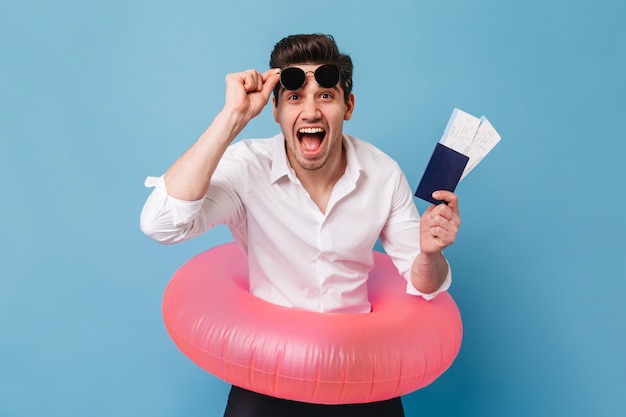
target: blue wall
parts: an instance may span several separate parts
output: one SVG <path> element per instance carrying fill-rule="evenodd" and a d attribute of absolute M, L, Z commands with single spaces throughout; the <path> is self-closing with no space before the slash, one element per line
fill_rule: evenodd
<path fill-rule="evenodd" d="M 289 33 L 330 32 L 355 61 L 356 114 L 345 130 L 374 143 L 398 160 L 414 187 L 453 107 L 488 116 L 504 139 L 459 187 L 463 224 L 457 244 L 446 252 L 454 269 L 453 294 L 464 317 L 465 336 L 461 352 L 451 369 L 432 386 L 404 398 L 408 416 L 626 416 L 626 344 L 624 178 L 626 99 L 626 4 L 622 0 L 442 1 L 387 1 L 375 6 L 363 1 L 268 2 L 148 1 L 4 1 L 0 1 L 0 167 L 3 234 L 0 275 L 0 416 L 221 416 L 228 386 L 200 370 L 177 351 L 166 334 L 159 315 L 162 292 L 173 271 L 195 253 L 231 238 L 222 227 L 197 240 L 166 248 L 147 240 L 138 229 L 138 215 L 149 190 L 143 188 L 144 177 L 159 174 L 198 137 L 222 104 L 224 74 L 252 67 L 265 70 L 273 43 Z M 267 110 L 244 131 L 244 136 L 267 136 L 278 130 Z"/>

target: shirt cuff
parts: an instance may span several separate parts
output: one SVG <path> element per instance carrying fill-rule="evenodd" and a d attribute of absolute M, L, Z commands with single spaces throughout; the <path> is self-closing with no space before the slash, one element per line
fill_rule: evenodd
<path fill-rule="evenodd" d="M 144 184 L 147 187 L 154 187 L 155 189 L 154 193 L 157 194 L 157 198 L 163 202 L 166 210 L 171 213 L 173 226 L 177 227 L 183 225 L 187 224 L 194 219 L 199 211 L 201 210 L 203 199 L 192 201 L 181 200 L 168 195 L 163 176 L 159 177 L 147 177 Z"/>
<path fill-rule="evenodd" d="M 451 274 L 451 269 L 449 264 L 446 259 L 446 263 L 448 263 L 448 270 L 447 275 L 442 285 L 435 292 L 427 294 L 421 292 L 414 287 L 409 277 L 407 281 L 406 293 L 411 295 L 420 296 L 427 300 L 431 300 L 441 293 L 448 290 L 450 288 L 452 279 Z"/>

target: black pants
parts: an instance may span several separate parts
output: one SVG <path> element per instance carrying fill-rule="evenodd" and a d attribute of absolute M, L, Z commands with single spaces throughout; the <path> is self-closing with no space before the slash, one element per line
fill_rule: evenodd
<path fill-rule="evenodd" d="M 230 393 L 224 417 L 404 417 L 405 415 L 400 397 L 384 401 L 364 404 L 328 405 L 312 404 L 275 398 L 233 386 Z"/>

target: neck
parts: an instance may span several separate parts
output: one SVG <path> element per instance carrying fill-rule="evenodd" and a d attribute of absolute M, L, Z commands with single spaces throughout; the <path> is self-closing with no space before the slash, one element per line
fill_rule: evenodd
<path fill-rule="evenodd" d="M 338 151 L 333 153 L 324 166 L 319 169 L 313 170 L 308 170 L 303 168 L 296 164 L 292 164 L 294 170 L 303 187 L 307 190 L 308 194 L 322 212 L 325 213 L 329 201 L 334 187 L 337 182 L 344 174 L 347 164 L 347 160 L 345 150 L 342 143 L 340 145 Z"/>
<path fill-rule="evenodd" d="M 296 163 L 291 164 L 295 172 L 301 183 L 320 188 L 328 187 L 332 188 L 339 179 L 344 174 L 347 164 L 346 154 L 342 142 L 337 147 L 337 151 L 333 152 L 323 167 L 316 169 L 307 169 L 303 168 Z"/>

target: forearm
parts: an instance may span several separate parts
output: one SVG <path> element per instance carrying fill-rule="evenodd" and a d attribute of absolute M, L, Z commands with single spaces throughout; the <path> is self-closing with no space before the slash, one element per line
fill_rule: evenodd
<path fill-rule="evenodd" d="M 413 263 L 411 271 L 411 280 L 414 287 L 420 292 L 424 294 L 431 294 L 438 290 L 444 283 L 449 271 L 449 266 L 442 252 L 438 251 L 431 254 L 427 254 L 420 252 Z"/>
<path fill-rule="evenodd" d="M 272 90 L 279 80 L 278 70 L 271 69 L 262 74 L 254 70 L 226 75 L 226 96 L 223 110 L 218 114 L 209 127 L 189 150 L 178 159 L 168 170 L 165 174 L 165 184 L 169 195 L 180 200 L 195 201 L 202 199 L 208 190 L 212 176 L 221 158 L 229 145 L 247 124 L 252 119 L 258 115 L 267 103 Z"/>
<path fill-rule="evenodd" d="M 237 116 L 233 113 L 222 110 L 207 129 L 200 137 L 166 172 L 164 176 L 165 184 L 169 195 L 180 200 L 195 201 L 203 198 L 207 191 L 213 174 L 220 160 L 227 148 L 241 130 L 245 127 L 246 123 L 242 118 Z"/>

